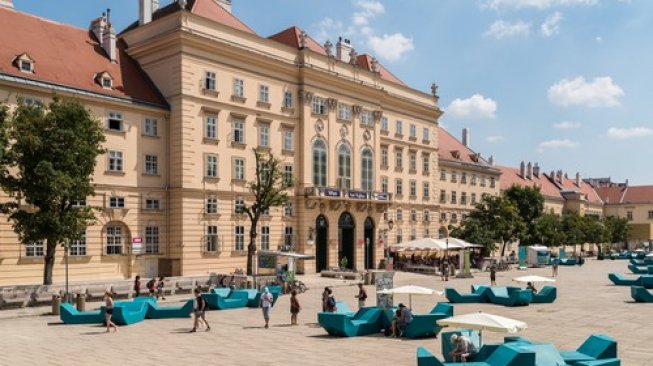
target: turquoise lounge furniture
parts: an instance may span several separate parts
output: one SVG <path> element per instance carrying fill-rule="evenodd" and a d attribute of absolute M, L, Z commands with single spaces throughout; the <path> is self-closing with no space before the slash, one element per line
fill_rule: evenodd
<path fill-rule="evenodd" d="M 148 308 L 146 314 L 146 319 L 159 319 L 182 318 L 187 318 L 191 315 L 193 308 L 194 299 L 189 299 L 184 305 L 180 306 L 159 306 L 156 302 L 152 303 L 148 303 Z"/>
<path fill-rule="evenodd" d="M 427 314 L 414 314 L 412 322 L 405 328 L 402 336 L 413 339 L 431 337 L 436 337 L 442 329 L 442 327 L 436 324 L 438 320 L 452 317 L 454 313 L 454 307 L 447 303 L 437 303 L 435 307 Z M 390 326 L 394 316 L 395 309 L 383 311 L 383 327 L 384 329 Z"/>
<path fill-rule="evenodd" d="M 351 311 L 351 310 L 348 305 L 348 304 L 342 301 L 336 301 L 336 313 L 340 314 L 344 314 L 349 316 L 353 316 L 356 312 Z"/>
<path fill-rule="evenodd" d="M 530 304 L 533 299 L 533 293 L 529 290 L 523 290 L 517 287 L 490 287 L 487 293 L 490 302 L 496 304 L 507 306 L 525 306 Z"/>
<path fill-rule="evenodd" d="M 558 260 L 558 264 L 560 265 L 573 266 L 578 264 L 578 261 L 574 258 L 563 258 Z"/>
<path fill-rule="evenodd" d="M 612 359 L 607 359 L 588 361 L 584 361 L 578 362 L 573 365 L 577 366 L 621 366 L 621 362 L 620 359 L 614 358 Z"/>
<path fill-rule="evenodd" d="M 60 306 L 60 320 L 65 324 L 98 324 L 104 322 L 104 317 L 103 313 L 99 310 L 93 311 L 87 311 L 81 312 L 77 310 L 74 306 L 68 303 L 62 303 Z"/>
<path fill-rule="evenodd" d="M 560 354 L 567 364 L 573 364 L 580 362 L 617 358 L 617 342 L 612 338 L 606 335 L 598 334 L 590 336 L 576 351 L 561 351 Z"/>
<path fill-rule="evenodd" d="M 524 350 L 516 345 L 509 343 L 493 348 L 487 357 L 483 357 L 483 361 L 477 361 L 480 355 L 474 358 L 474 361 L 462 363 L 443 363 L 432 354 L 420 346 L 417 351 L 418 366 L 452 366 L 456 365 L 469 366 L 540 366 L 536 362 L 536 353 Z"/>
<path fill-rule="evenodd" d="M 631 297 L 637 302 L 643 302 L 652 303 L 653 301 L 653 295 L 650 291 L 645 288 L 641 286 L 631 286 Z"/>
<path fill-rule="evenodd" d="M 117 325 L 129 325 L 140 322 L 144 320 L 151 301 L 121 301 L 119 302 L 115 302 L 113 312 L 111 319 Z M 102 318 L 104 318 L 106 307 L 102 306 L 101 310 Z"/>
<path fill-rule="evenodd" d="M 201 295 L 207 302 L 210 309 L 223 310 L 247 307 L 249 300 L 249 295 L 248 291 L 240 290 L 231 291 L 228 289 L 219 288 L 221 289 L 213 289 L 211 293 L 205 293 Z"/>
<path fill-rule="evenodd" d="M 556 300 L 557 296 L 557 288 L 553 286 L 545 286 L 536 293 L 532 294 L 532 303 L 552 303 Z"/>
<path fill-rule="evenodd" d="M 648 289 L 653 289 L 653 275 L 641 275 L 638 277 L 627 278 L 623 275 L 618 273 L 610 273 L 608 276 L 611 281 L 616 285 L 621 286 L 640 286 L 644 287 Z"/>
<path fill-rule="evenodd" d="M 452 303 L 483 303 L 488 301 L 487 291 L 489 288 L 489 286 L 484 286 L 472 285 L 472 292 L 468 294 L 460 293 L 454 288 L 445 288 L 445 295 L 448 301 Z"/>
<path fill-rule="evenodd" d="M 631 264 L 629 264 L 628 267 L 630 271 L 634 274 L 653 274 L 653 266 L 650 265 L 646 266 L 639 266 Z"/>
<path fill-rule="evenodd" d="M 649 258 L 645 257 L 644 259 L 631 259 L 629 263 L 637 266 L 648 266 L 653 265 L 653 258 Z"/>
<path fill-rule="evenodd" d="M 333 336 L 348 337 L 362 336 L 381 332 L 383 322 L 382 315 L 382 310 L 376 307 L 363 307 L 353 317 L 345 314 L 332 313 L 324 312 L 318 313 L 318 323 L 326 330 L 328 334 Z"/>
<path fill-rule="evenodd" d="M 247 293 L 248 297 L 247 307 L 254 308 L 255 308 L 259 307 L 260 303 L 260 297 L 262 293 L 254 289 L 245 289 L 240 291 Z"/>

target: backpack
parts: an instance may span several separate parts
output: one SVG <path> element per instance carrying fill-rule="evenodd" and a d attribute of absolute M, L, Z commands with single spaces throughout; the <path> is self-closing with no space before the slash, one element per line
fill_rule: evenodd
<path fill-rule="evenodd" d="M 146 286 L 147 286 L 147 288 L 151 290 L 154 289 L 155 283 L 155 279 L 154 281 L 153 279 L 149 281 Z"/>
<path fill-rule="evenodd" d="M 336 305 L 335 299 L 333 297 L 329 296 L 326 301 L 327 309 L 331 310 L 335 309 Z"/>

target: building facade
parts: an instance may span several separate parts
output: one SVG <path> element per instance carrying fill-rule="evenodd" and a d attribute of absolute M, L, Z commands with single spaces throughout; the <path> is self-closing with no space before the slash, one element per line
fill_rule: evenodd
<path fill-rule="evenodd" d="M 597 192 L 605 203 L 605 215 L 625 218 L 628 220 L 630 228 L 629 242 L 633 244 L 650 243 L 653 241 L 653 186 L 629 186 L 627 182 L 623 184 L 615 184 L 609 182 L 596 187 Z"/>
<path fill-rule="evenodd" d="M 313 272 L 339 265 L 344 257 L 352 269 L 376 268 L 388 246 L 406 239 L 432 235 L 438 231 L 436 185 L 439 110 L 435 90 L 430 95 L 408 87 L 369 55 L 358 55 L 347 40 L 320 45 L 295 26 L 265 39 L 231 14 L 230 1 L 201 0 L 178 1 L 159 9 L 157 1 L 141 0 L 139 20 L 117 36 L 107 14 L 92 22 L 89 30 L 79 29 L 0 7 L 0 21 L 11 24 L 12 32 L 3 32 L 0 68 L 0 96 L 14 107 L 18 101 L 47 103 L 54 95 L 77 97 L 105 125 L 107 154 L 99 158 L 95 176 L 97 195 L 84 203 L 101 208 L 98 219 L 71 255 L 71 280 L 129 278 L 135 275 L 200 275 L 229 272 L 245 267 L 250 224 L 238 208 L 253 201 L 246 184 L 255 177 L 255 151 L 280 157 L 292 202 L 286 207 L 271 209 L 258 226 L 258 248 L 274 250 L 291 250 L 315 256 L 317 260 L 301 262 L 300 271 Z M 39 283 L 42 270 L 43 243 L 20 245 L 8 222 L 0 225 L 0 284 Z M 47 45 L 45 34 L 60 34 L 60 44 Z M 55 282 L 60 281 L 63 272 L 60 254 L 56 261 Z M 23 59 L 32 60 L 33 72 L 22 71 Z"/>

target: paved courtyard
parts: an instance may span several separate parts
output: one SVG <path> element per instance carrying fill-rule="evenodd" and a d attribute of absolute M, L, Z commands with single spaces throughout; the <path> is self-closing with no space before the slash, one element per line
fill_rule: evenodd
<path fill-rule="evenodd" d="M 412 340 L 397 340 L 380 335 L 347 339 L 332 338 L 316 325 L 316 312 L 320 306 L 320 287 L 326 280 L 311 277 L 306 280 L 316 285 L 299 298 L 303 307 L 299 326 L 289 327 L 289 296 L 282 297 L 272 312 L 271 329 L 263 329 L 260 311 L 253 309 L 208 312 L 208 318 L 212 326 L 212 332 L 187 333 L 191 325 L 191 319 L 152 320 L 119 329 L 118 334 L 103 334 L 104 329 L 97 326 L 62 326 L 57 317 L 45 315 L 47 308 L 7 311 L 0 313 L 0 365 L 94 365 L 99 364 L 150 365 L 176 365 L 182 362 L 223 365 L 276 365 L 285 364 L 308 365 L 416 365 L 415 351 L 418 346 L 425 346 L 433 352 L 440 353 L 440 339 Z M 558 283 L 558 300 L 553 305 L 537 304 L 522 308 L 510 308 L 491 305 L 457 305 L 454 312 L 461 314 L 480 310 L 525 321 L 529 327 L 522 335 L 533 340 L 554 342 L 559 348 L 576 348 L 590 333 L 605 333 L 619 340 L 619 354 L 626 366 L 653 365 L 653 350 L 648 343 L 653 337 L 653 304 L 636 304 L 631 301 L 628 287 L 615 287 L 606 279 L 609 272 L 628 272 L 625 261 L 602 261 L 589 260 L 584 267 L 560 267 Z M 394 285 L 412 284 L 441 289 L 446 285 L 437 278 L 412 274 L 398 273 Z M 355 307 L 355 288 L 352 283 L 334 282 L 336 297 Z M 513 277 L 528 274 L 550 275 L 550 269 L 531 269 L 527 271 L 511 271 L 498 274 L 498 285 L 509 285 Z M 467 292 L 471 283 L 489 283 L 488 274 L 482 273 L 471 279 L 449 281 L 445 284 Z M 429 311 L 436 301 L 447 301 L 442 297 L 413 297 L 413 306 L 416 313 Z M 487 342 L 501 341 L 503 334 L 484 333 Z M 396 297 L 395 302 L 407 302 L 408 298 Z M 368 292 L 373 299 L 374 290 L 370 287 Z M 171 300 L 175 303 L 183 299 L 179 297 Z"/>

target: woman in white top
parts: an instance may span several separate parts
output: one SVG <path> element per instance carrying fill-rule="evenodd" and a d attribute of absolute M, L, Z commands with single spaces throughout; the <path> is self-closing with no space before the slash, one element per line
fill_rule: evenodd
<path fill-rule="evenodd" d="M 269 291 L 268 287 L 264 287 L 264 292 L 261 296 L 260 300 L 260 304 L 262 308 L 264 320 L 265 320 L 265 328 L 267 329 L 269 326 L 269 316 L 270 308 L 272 307 L 273 303 L 273 297 L 271 293 Z"/>
<path fill-rule="evenodd" d="M 106 291 L 105 294 L 104 298 L 105 304 L 105 314 L 106 332 L 109 333 L 112 326 L 114 328 L 114 332 L 117 332 L 117 326 L 113 323 L 111 319 L 114 307 L 114 302 L 112 296 L 112 294 L 108 291 Z"/>

